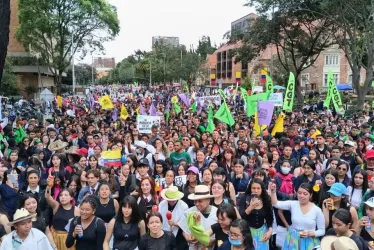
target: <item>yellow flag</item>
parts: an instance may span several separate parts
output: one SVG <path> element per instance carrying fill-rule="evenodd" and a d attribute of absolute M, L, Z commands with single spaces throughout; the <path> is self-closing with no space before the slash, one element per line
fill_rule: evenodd
<path fill-rule="evenodd" d="M 120 118 L 126 120 L 129 116 L 128 112 L 125 106 L 124 105 L 123 103 L 121 106 L 121 109 Z"/>
<path fill-rule="evenodd" d="M 101 104 L 102 109 L 113 109 L 114 107 L 114 106 L 109 96 L 107 95 L 104 96 L 99 99 L 100 106 Z"/>
<path fill-rule="evenodd" d="M 284 120 L 285 116 L 282 112 L 278 117 L 272 130 L 272 131 L 271 135 L 274 136 L 278 132 L 283 132 L 284 130 Z"/>
<path fill-rule="evenodd" d="M 57 106 L 61 108 L 62 106 L 62 97 L 61 96 L 57 96 Z"/>
<path fill-rule="evenodd" d="M 256 111 L 255 115 L 255 119 L 254 132 L 255 132 L 254 135 L 256 136 L 260 135 L 260 127 L 258 121 L 258 114 Z M 263 131 L 265 130 L 267 126 L 266 125 L 262 125 L 261 128 L 262 132 Z"/>
<path fill-rule="evenodd" d="M 137 115 L 141 114 L 140 113 L 140 105 L 136 110 Z"/>
<path fill-rule="evenodd" d="M 173 96 L 171 99 L 172 104 L 173 103 L 177 103 L 178 101 L 178 97 L 177 96 Z"/>
<path fill-rule="evenodd" d="M 311 138 L 313 139 L 317 138 L 315 137 L 322 134 L 321 133 L 317 128 L 315 133 L 311 135 Z"/>

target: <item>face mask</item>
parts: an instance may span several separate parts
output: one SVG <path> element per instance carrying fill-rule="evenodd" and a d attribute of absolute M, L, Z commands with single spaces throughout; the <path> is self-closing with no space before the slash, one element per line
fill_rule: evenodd
<path fill-rule="evenodd" d="M 290 171 L 291 169 L 287 167 L 281 167 L 281 170 L 283 174 L 287 175 Z"/>
<path fill-rule="evenodd" d="M 253 156 L 254 154 L 254 152 L 253 151 L 249 151 L 248 154 L 249 156 Z"/>
<path fill-rule="evenodd" d="M 141 154 L 142 153 L 140 149 L 135 149 L 136 153 Z"/>
<path fill-rule="evenodd" d="M 243 243 L 242 242 L 241 240 L 232 240 L 230 236 L 229 239 L 229 241 L 232 246 L 239 246 Z"/>

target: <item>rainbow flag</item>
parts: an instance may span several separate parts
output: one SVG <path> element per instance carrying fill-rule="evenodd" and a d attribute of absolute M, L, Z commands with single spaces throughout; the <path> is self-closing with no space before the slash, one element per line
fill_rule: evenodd
<path fill-rule="evenodd" d="M 104 165 L 107 166 L 113 167 L 114 166 L 122 166 L 121 159 L 122 155 L 120 150 L 115 150 L 117 151 L 104 151 L 102 152 L 102 156 L 104 160 Z"/>

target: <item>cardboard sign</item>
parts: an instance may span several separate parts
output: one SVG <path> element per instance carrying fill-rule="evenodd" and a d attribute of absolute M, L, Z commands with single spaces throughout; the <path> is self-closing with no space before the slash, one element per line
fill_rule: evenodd
<path fill-rule="evenodd" d="M 149 134 L 151 133 L 151 129 L 153 125 L 157 125 L 159 128 L 160 124 L 161 118 L 160 116 L 152 116 L 142 115 L 138 115 L 137 118 L 137 128 L 139 132 L 140 133 Z"/>
<path fill-rule="evenodd" d="M 271 93 L 269 99 L 269 101 L 273 102 L 276 107 L 282 107 L 283 105 L 283 93 Z"/>

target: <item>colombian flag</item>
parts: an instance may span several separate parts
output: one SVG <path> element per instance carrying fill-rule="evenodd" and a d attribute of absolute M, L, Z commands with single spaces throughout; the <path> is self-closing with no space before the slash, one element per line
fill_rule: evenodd
<path fill-rule="evenodd" d="M 121 151 L 119 150 L 115 150 L 117 151 L 104 151 L 102 152 L 102 156 L 104 160 L 104 165 L 107 166 L 112 166 L 110 167 L 117 166 L 122 166 L 121 159 Z"/>

